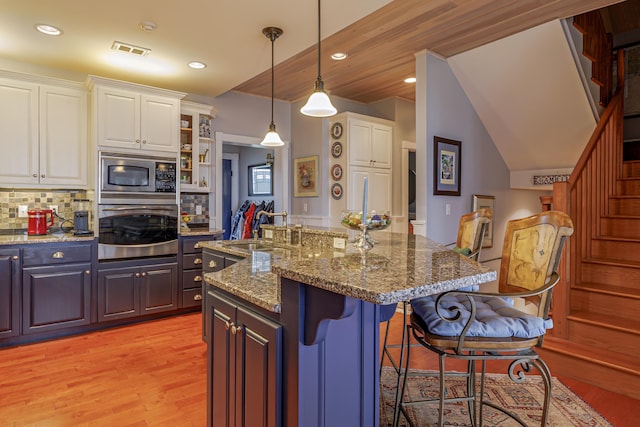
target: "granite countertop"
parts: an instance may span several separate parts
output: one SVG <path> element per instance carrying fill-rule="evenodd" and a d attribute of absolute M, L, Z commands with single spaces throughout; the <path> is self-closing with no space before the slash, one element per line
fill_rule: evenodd
<path fill-rule="evenodd" d="M 23 244 L 48 243 L 70 242 L 83 241 L 92 241 L 96 236 L 92 235 L 86 236 L 76 236 L 71 233 L 56 232 L 44 235 L 27 235 L 26 233 L 6 234 L 0 235 L 0 245 Z"/>
<path fill-rule="evenodd" d="M 203 247 L 247 258 L 218 272 L 205 274 L 204 278 L 207 283 L 273 312 L 280 312 L 280 278 L 284 277 L 326 290 L 377 304 L 390 304 L 472 285 L 488 282 L 496 279 L 496 272 L 480 265 L 438 243 L 421 236 L 387 232 L 371 234 L 378 244 L 363 256 L 358 249 L 348 244 L 346 250 L 338 250 L 305 246 L 273 245 L 263 242 L 251 249 L 249 241 L 223 241 L 201 242 Z"/>

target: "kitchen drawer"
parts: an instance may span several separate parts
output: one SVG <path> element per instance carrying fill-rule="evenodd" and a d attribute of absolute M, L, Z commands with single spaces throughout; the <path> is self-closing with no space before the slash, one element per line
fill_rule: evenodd
<path fill-rule="evenodd" d="M 203 261 L 203 270 L 206 272 L 212 272 L 222 270 L 225 266 L 224 261 L 224 257 L 204 251 L 202 255 Z"/>
<path fill-rule="evenodd" d="M 182 284 L 183 289 L 196 288 L 201 288 L 202 283 L 203 279 L 202 274 L 202 269 L 193 269 L 191 270 L 183 270 L 182 275 Z"/>
<path fill-rule="evenodd" d="M 202 236 L 202 238 L 200 239 L 183 239 L 182 244 L 182 253 L 185 254 L 195 253 L 199 253 L 203 250 L 199 247 L 198 242 L 208 240 L 209 236 Z"/>
<path fill-rule="evenodd" d="M 200 306 L 202 303 L 202 288 L 195 288 L 193 289 L 187 289 L 183 290 L 183 303 L 182 307 L 185 308 Z"/>
<path fill-rule="evenodd" d="M 81 262 L 90 262 L 92 255 L 92 244 L 66 245 L 48 244 L 38 247 L 25 247 L 23 250 L 23 267 L 42 265 L 52 265 Z"/>
<path fill-rule="evenodd" d="M 197 268 L 201 268 L 203 263 L 203 259 L 202 254 L 184 254 L 182 257 L 182 268 L 185 269 Z"/>

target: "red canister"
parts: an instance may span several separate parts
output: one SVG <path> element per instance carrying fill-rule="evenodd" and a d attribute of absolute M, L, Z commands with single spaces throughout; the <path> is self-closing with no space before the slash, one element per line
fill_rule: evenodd
<path fill-rule="evenodd" d="M 43 235 L 47 234 L 48 228 L 54 225 L 54 220 L 53 211 L 50 209 L 34 209 L 28 211 L 28 227 L 27 231 L 28 235 Z"/>

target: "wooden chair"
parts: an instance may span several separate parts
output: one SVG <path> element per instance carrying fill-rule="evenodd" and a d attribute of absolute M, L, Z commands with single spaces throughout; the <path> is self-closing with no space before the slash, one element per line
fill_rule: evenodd
<path fill-rule="evenodd" d="M 572 220 L 564 213 L 556 211 L 546 211 L 526 218 L 509 221 L 506 228 L 501 262 L 498 293 L 463 290 L 451 291 L 431 297 L 420 298 L 412 301 L 412 312 L 408 329 L 419 345 L 439 354 L 439 397 L 435 399 L 407 402 L 403 401 L 406 389 L 411 352 L 411 346 L 407 344 L 407 355 L 399 411 L 408 419 L 406 408 L 419 403 L 437 401 L 439 405 L 438 426 L 444 425 L 444 402 L 467 402 L 472 425 L 481 427 L 484 406 L 490 406 L 504 413 L 524 426 L 527 426 L 518 416 L 485 399 L 485 384 L 486 360 L 510 360 L 508 374 L 515 383 L 524 382 L 524 373 L 529 373 L 535 365 L 542 377 L 545 388 L 545 395 L 542 407 L 541 425 L 545 427 L 550 399 L 551 375 L 547 366 L 534 349 L 542 345 L 544 334 L 553 325 L 548 315 L 552 289 L 559 282 L 558 266 L 564 242 L 573 232 Z M 445 370 L 446 358 L 462 359 L 468 362 L 466 373 L 462 373 L 467 379 L 467 396 L 447 397 L 445 378 L 452 374 Z M 514 308 L 508 301 L 517 297 L 527 298 L 537 306 L 536 314 L 528 314 Z M 476 397 L 476 361 L 481 361 L 480 392 Z"/>
<path fill-rule="evenodd" d="M 476 261 L 478 261 L 481 252 L 483 241 L 487 227 L 492 218 L 492 212 L 488 209 L 483 208 L 461 216 L 458 229 L 456 242 L 446 246 L 452 246 L 455 244 L 454 250 Z M 388 338 L 390 322 L 396 310 L 397 304 L 382 306 L 380 310 L 380 322 L 386 322 L 385 331 L 382 348 L 382 354 L 380 364 L 380 375 L 382 372 L 382 367 L 386 356 L 398 375 L 396 398 L 394 409 L 394 421 L 397 416 L 399 401 L 399 394 L 401 378 L 401 367 L 405 352 L 406 328 L 403 326 L 400 344 L 388 344 Z M 409 301 L 402 302 L 402 313 L 406 323 Z M 400 356 L 396 362 L 390 351 L 391 348 L 400 348 Z"/>

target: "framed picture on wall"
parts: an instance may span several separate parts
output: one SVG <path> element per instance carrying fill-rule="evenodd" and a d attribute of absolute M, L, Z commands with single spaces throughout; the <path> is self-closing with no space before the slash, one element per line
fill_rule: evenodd
<path fill-rule="evenodd" d="M 294 159 L 294 197 L 318 197 L 318 155 Z"/>
<path fill-rule="evenodd" d="M 472 195 L 472 212 L 482 208 L 489 209 L 492 214 L 492 218 L 485 231 L 482 248 L 489 248 L 493 246 L 493 224 L 494 208 L 495 196 L 485 195 Z"/>
<path fill-rule="evenodd" d="M 434 172 L 433 195 L 460 196 L 461 188 L 461 142 L 440 137 L 434 135 Z"/>

